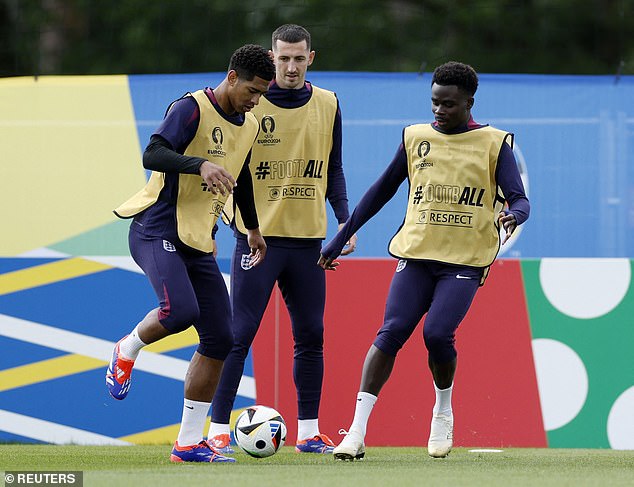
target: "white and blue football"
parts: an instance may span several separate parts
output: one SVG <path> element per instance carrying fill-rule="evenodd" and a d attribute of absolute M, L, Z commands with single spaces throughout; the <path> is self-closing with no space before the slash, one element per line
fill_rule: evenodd
<path fill-rule="evenodd" d="M 284 420 L 279 412 L 272 408 L 260 405 L 254 405 L 246 408 L 237 418 L 234 429 L 234 438 L 238 446 L 246 453 L 254 457 L 261 458 L 269 457 L 277 452 L 284 444 L 286 438 L 287 430 Z"/>

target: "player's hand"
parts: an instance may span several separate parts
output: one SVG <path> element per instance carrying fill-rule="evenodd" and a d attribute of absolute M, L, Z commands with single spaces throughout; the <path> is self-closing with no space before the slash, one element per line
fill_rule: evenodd
<path fill-rule="evenodd" d="M 353 234 L 345 245 L 342 251 L 341 252 L 341 256 L 349 255 L 355 251 L 357 242 L 357 235 Z M 339 224 L 338 229 L 340 231 L 344 224 Z"/>
<path fill-rule="evenodd" d="M 331 258 L 327 258 L 322 255 L 321 255 L 319 259 L 317 264 L 325 270 L 336 270 L 336 268 L 340 263 Z"/>
<path fill-rule="evenodd" d="M 247 239 L 250 249 L 250 266 L 256 266 L 262 262 L 266 254 L 267 246 L 265 241 L 258 227 L 257 229 L 249 230 L 247 232 Z"/>
<path fill-rule="evenodd" d="M 217 244 L 215 240 L 213 240 L 212 243 L 213 243 L 213 247 L 212 254 L 215 260 L 217 257 L 218 251 Z"/>
<path fill-rule="evenodd" d="M 200 167 L 200 174 L 204 181 L 206 182 L 211 193 L 215 195 L 219 193 L 222 195 L 233 193 L 233 190 L 236 185 L 236 181 L 230 173 L 226 169 L 219 165 L 205 160 Z"/>
<path fill-rule="evenodd" d="M 501 245 L 503 245 L 508 241 L 517 226 L 517 222 L 513 214 L 507 214 L 503 211 L 498 214 L 498 220 L 500 227 L 503 227 L 506 233 L 504 238 Z"/>

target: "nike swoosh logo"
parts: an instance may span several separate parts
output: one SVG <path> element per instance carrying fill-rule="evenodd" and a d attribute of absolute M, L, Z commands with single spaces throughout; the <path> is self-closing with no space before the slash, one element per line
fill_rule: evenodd
<path fill-rule="evenodd" d="M 466 276 L 460 275 L 462 274 L 457 274 L 456 277 L 458 279 L 472 279 L 472 277 Z"/>
<path fill-rule="evenodd" d="M 190 406 L 185 405 L 185 407 L 191 410 L 192 410 L 195 408 Z"/>

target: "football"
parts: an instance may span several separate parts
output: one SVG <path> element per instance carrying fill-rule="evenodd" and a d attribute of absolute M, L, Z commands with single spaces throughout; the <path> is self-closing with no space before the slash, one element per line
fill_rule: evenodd
<path fill-rule="evenodd" d="M 277 452 L 284 444 L 287 432 L 285 422 L 279 412 L 272 408 L 260 405 L 255 405 L 247 408 L 239 415 L 236 421 L 234 429 L 234 437 L 237 444 L 245 453 L 254 457 L 261 458 L 269 457 Z"/>

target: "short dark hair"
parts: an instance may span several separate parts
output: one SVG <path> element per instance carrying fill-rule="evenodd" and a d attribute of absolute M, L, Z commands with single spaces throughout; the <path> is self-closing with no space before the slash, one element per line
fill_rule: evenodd
<path fill-rule="evenodd" d="M 275 30 L 272 35 L 272 47 L 275 48 L 277 40 L 290 43 L 297 43 L 305 40 L 309 51 L 311 50 L 311 35 L 304 27 L 294 24 L 284 24 Z"/>
<path fill-rule="evenodd" d="M 228 70 L 235 70 L 239 78 L 249 81 L 253 80 L 256 75 L 264 80 L 271 81 L 275 76 L 275 66 L 268 53 L 268 50 L 259 45 L 251 44 L 247 44 L 237 49 L 231 57 Z"/>
<path fill-rule="evenodd" d="M 442 86 L 453 85 L 457 86 L 472 96 L 476 93 L 478 86 L 478 77 L 476 71 L 469 65 L 459 62 L 451 61 L 437 67 L 433 73 L 431 84 L 435 83 Z"/>

